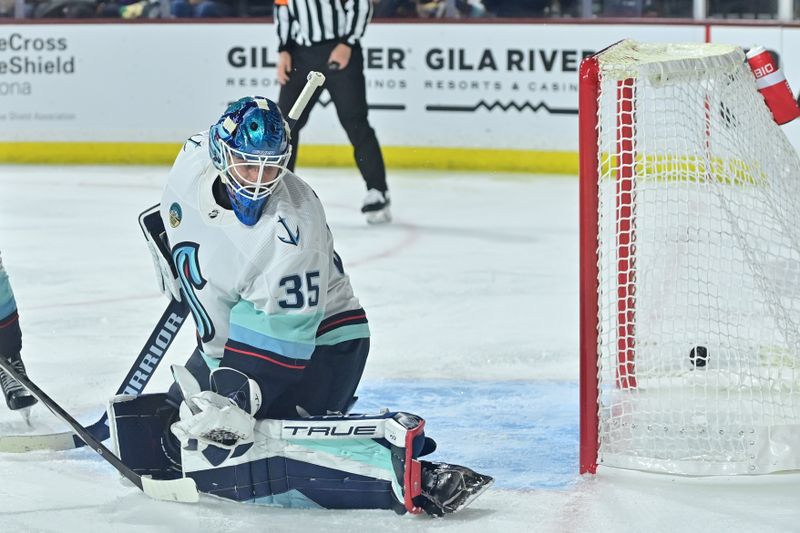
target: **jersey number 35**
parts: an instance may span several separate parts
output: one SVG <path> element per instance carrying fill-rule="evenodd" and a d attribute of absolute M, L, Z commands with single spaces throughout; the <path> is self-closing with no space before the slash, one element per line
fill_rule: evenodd
<path fill-rule="evenodd" d="M 320 288 L 317 281 L 320 275 L 319 271 L 305 272 L 305 292 L 304 289 L 303 278 L 297 274 L 286 276 L 280 280 L 279 285 L 284 288 L 286 294 L 286 298 L 278 301 L 278 305 L 282 308 L 287 309 L 296 309 L 303 308 L 306 304 L 310 307 L 316 306 L 319 302 Z"/>

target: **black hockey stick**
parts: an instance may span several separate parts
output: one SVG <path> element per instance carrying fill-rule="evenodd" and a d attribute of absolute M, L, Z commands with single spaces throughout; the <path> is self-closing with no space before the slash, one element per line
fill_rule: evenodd
<path fill-rule="evenodd" d="M 171 344 L 186 318 L 188 314 L 188 307 L 182 302 L 172 299 L 156 325 L 154 329 L 122 383 L 114 395 L 124 394 L 139 395 L 149 381 Z M 108 416 L 107 412 L 102 415 L 101 419 L 86 428 L 96 439 L 101 441 L 110 438 L 110 432 L 108 422 Z M 75 447 L 82 447 L 85 443 L 74 435 Z"/>
<path fill-rule="evenodd" d="M 173 299 L 167 307 L 116 393 L 138 395 L 145 387 L 176 335 L 188 315 L 188 307 L 183 303 Z M 0 436 L 0 452 L 14 452 L 18 453 L 39 450 L 61 451 L 85 446 L 84 441 L 72 432 L 68 431 L 54 434 L 32 435 L 14 435 Z M 108 439 L 110 435 L 107 418 L 109 416 L 105 412 L 99 420 L 85 428 L 95 440 L 102 441 Z"/>
<path fill-rule="evenodd" d="M 26 377 L 18 373 L 11 364 L 3 358 L 0 358 L 0 366 L 29 391 L 52 412 L 71 426 L 76 434 L 91 448 L 125 477 L 137 486 L 142 492 L 155 499 L 190 503 L 199 501 L 199 495 L 194 480 L 188 477 L 172 480 L 155 480 L 147 476 L 141 476 L 132 470 L 92 435 L 88 429 L 84 427 L 37 386 Z"/>

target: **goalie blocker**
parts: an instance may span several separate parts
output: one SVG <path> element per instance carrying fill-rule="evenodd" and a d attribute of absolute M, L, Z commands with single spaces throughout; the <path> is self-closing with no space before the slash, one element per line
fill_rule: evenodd
<path fill-rule="evenodd" d="M 165 407 L 166 394 L 148 394 L 136 397 L 123 395 L 112 398 L 108 409 L 114 449 L 118 456 L 137 473 L 150 475 L 155 479 L 193 478 L 201 492 L 240 502 L 294 508 L 359 509 L 391 509 L 399 514 L 424 512 L 436 516 L 458 511 L 470 503 L 492 483 L 493 479 L 464 467 L 419 460 L 436 449 L 435 442 L 424 435 L 425 420 L 415 415 L 402 412 L 386 412 L 376 415 L 325 416 L 282 420 L 268 419 L 256 421 L 253 443 L 240 446 L 226 460 L 214 467 L 200 449 L 182 449 L 169 430 L 177 415 L 174 409 Z"/>

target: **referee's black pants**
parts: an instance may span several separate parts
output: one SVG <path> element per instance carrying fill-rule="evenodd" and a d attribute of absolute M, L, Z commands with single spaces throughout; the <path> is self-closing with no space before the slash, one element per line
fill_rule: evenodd
<path fill-rule="evenodd" d="M 373 129 L 368 122 L 368 108 L 366 98 L 366 85 L 363 70 L 363 54 L 360 45 L 353 46 L 351 60 L 346 68 L 338 71 L 330 70 L 327 64 L 330 54 L 338 42 L 329 42 L 310 46 L 298 47 L 291 52 L 292 60 L 292 70 L 288 83 L 281 87 L 278 104 L 284 116 L 288 116 L 289 111 L 305 85 L 308 73 L 313 70 L 324 73 L 326 77 L 325 87 L 328 91 L 335 106 L 339 120 L 345 131 L 354 149 L 354 158 L 368 189 L 376 189 L 384 193 L 387 188 L 385 167 L 379 143 Z M 298 121 L 292 134 L 291 142 L 293 151 L 288 167 L 294 171 L 298 151 L 299 133 L 307 122 L 312 108 L 318 102 L 321 91 L 317 91 Z"/>

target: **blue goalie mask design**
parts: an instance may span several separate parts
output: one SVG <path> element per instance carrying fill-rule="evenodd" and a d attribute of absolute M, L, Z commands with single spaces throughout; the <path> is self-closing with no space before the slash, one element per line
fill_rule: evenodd
<path fill-rule="evenodd" d="M 291 156 L 288 126 L 276 104 L 267 98 L 256 96 L 243 98 L 231 104 L 220 118 L 209 130 L 209 153 L 215 167 L 219 170 L 236 216 L 245 225 L 254 226 L 260 218 L 268 197 L 276 183 L 288 170 L 286 166 Z"/>

